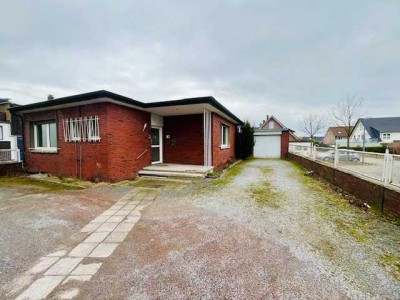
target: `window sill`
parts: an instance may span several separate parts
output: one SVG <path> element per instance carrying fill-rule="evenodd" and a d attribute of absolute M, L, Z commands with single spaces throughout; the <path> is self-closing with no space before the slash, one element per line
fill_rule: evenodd
<path fill-rule="evenodd" d="M 229 149 L 230 147 L 230 145 L 222 145 L 221 144 L 220 149 Z"/>
<path fill-rule="evenodd" d="M 35 153 L 58 153 L 59 148 L 42 148 L 44 149 L 38 148 L 30 148 L 30 152 Z"/>

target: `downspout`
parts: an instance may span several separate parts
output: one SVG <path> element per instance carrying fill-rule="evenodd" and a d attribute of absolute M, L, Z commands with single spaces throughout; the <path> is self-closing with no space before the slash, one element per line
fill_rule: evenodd
<path fill-rule="evenodd" d="M 79 165 L 79 179 L 82 180 L 82 161 L 83 157 L 82 146 L 82 141 L 80 141 L 79 144 L 80 148 Z M 77 107 L 79 108 L 79 118 L 83 117 L 82 116 L 82 113 L 81 106 Z M 82 124 L 81 125 L 82 127 Z M 82 132 L 81 133 L 82 135 Z"/>

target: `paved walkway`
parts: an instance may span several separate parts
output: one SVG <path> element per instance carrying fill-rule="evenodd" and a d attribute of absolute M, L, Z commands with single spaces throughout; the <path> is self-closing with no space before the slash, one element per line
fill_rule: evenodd
<path fill-rule="evenodd" d="M 44 299 L 59 285 L 65 284 L 71 281 L 87 282 L 95 275 L 103 263 L 101 260 L 107 259 L 124 240 L 128 234 L 141 217 L 141 211 L 153 201 L 157 195 L 155 191 L 139 189 L 134 189 L 122 198 L 110 208 L 101 214 L 84 227 L 81 232 L 90 234 L 87 238 L 68 253 L 65 251 L 60 251 L 46 255 L 40 259 L 39 263 L 27 271 L 26 275 L 39 277 L 16 299 Z M 71 299 L 79 294 L 79 289 L 76 288 L 62 292 L 58 297 L 64 299 Z M 101 259 L 93 264 L 92 259 Z"/>

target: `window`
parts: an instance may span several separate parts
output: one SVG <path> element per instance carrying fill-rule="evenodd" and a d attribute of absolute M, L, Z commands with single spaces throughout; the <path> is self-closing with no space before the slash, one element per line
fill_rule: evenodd
<path fill-rule="evenodd" d="M 3 128 L 4 127 L 0 126 L 0 140 L 3 140 Z"/>
<path fill-rule="evenodd" d="M 95 117 L 83 117 L 66 119 L 63 121 L 64 131 L 64 136 L 65 142 L 89 142 L 100 141 L 99 123 L 99 119 L 96 115 Z"/>
<path fill-rule="evenodd" d="M 225 125 L 221 125 L 221 148 L 229 148 L 230 144 L 230 132 L 229 127 Z"/>
<path fill-rule="evenodd" d="M 269 129 L 273 129 L 274 127 L 274 125 L 272 121 L 270 121 L 268 125 Z"/>
<path fill-rule="evenodd" d="M 391 138 L 391 137 L 390 133 L 383 133 L 382 136 L 382 138 L 386 140 Z"/>
<path fill-rule="evenodd" d="M 33 134 L 34 141 L 33 145 L 35 149 L 44 149 L 55 150 L 57 147 L 57 133 L 56 122 L 53 120 L 54 121 L 35 122 L 33 127 L 34 135 Z"/>

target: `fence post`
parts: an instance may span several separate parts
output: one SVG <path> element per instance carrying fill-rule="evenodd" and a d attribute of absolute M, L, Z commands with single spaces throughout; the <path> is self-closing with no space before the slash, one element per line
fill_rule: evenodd
<path fill-rule="evenodd" d="M 339 152 L 337 144 L 336 144 L 335 148 L 334 163 L 334 168 L 337 168 L 338 167 L 339 159 Z"/>
<path fill-rule="evenodd" d="M 382 180 L 386 186 L 388 184 L 391 182 L 393 167 L 393 156 L 389 154 L 389 149 L 386 149 L 384 157 L 383 173 L 383 177 Z"/>
<path fill-rule="evenodd" d="M 312 151 L 313 155 L 312 158 L 314 162 L 316 160 L 317 148 L 317 147 L 315 144 L 313 147 L 313 153 Z"/>
<path fill-rule="evenodd" d="M 20 149 L 17 149 L 17 162 L 20 162 L 21 161 L 20 156 Z"/>

